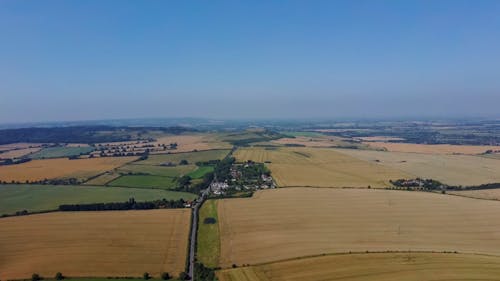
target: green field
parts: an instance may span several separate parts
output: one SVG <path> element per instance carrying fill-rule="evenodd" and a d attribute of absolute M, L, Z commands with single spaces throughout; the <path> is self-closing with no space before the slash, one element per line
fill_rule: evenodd
<path fill-rule="evenodd" d="M 200 162 L 212 160 L 223 159 L 229 152 L 229 150 L 210 150 L 206 151 L 192 152 L 183 153 L 161 154 L 154 155 L 150 155 L 147 160 L 140 161 L 133 163 L 136 165 L 159 165 L 166 162 L 171 162 L 177 164 L 182 160 L 187 160 L 189 164 L 195 164 L 196 162 Z"/>
<path fill-rule="evenodd" d="M 128 164 L 118 169 L 118 173 L 143 173 L 151 175 L 169 177 L 176 177 L 181 176 L 187 174 L 196 170 L 196 165 L 183 165 L 172 167 L 158 166 L 152 165 Z"/>
<path fill-rule="evenodd" d="M 68 204 L 98 203 L 113 202 L 123 202 L 133 197 L 138 201 L 144 201 L 161 199 L 176 200 L 181 198 L 186 199 L 193 199 L 197 196 L 190 193 L 178 192 L 156 189 L 148 189 L 109 187 L 83 186 L 67 186 L 39 185 L 0 185 L 0 214 L 11 214 L 17 211 L 26 210 L 32 212 L 57 209 L 60 204 Z"/>
<path fill-rule="evenodd" d="M 193 179 L 203 178 L 204 175 L 210 172 L 212 172 L 214 171 L 214 167 L 212 166 L 203 166 L 199 167 L 195 170 L 189 173 L 188 176 L 189 176 Z"/>
<path fill-rule="evenodd" d="M 206 266 L 214 268 L 214 267 L 218 266 L 220 253 L 219 225 L 217 211 L 217 200 L 209 200 L 204 203 L 199 212 L 199 226 L 197 240 L 197 259 Z M 206 218 L 215 218 L 216 222 L 212 224 L 208 224 L 204 223 Z"/>
<path fill-rule="evenodd" d="M 124 175 L 108 183 L 109 186 L 129 187 L 142 188 L 152 188 L 171 189 L 175 188 L 177 185 L 176 181 L 170 177 L 166 177 L 150 175 Z"/>
<path fill-rule="evenodd" d="M 326 135 L 316 132 L 298 131 L 285 131 L 280 133 L 290 136 L 296 137 L 300 136 L 307 137 L 319 137 L 323 136 L 324 137 Z"/>
<path fill-rule="evenodd" d="M 87 154 L 93 151 L 95 149 L 92 147 L 49 147 L 41 150 L 30 155 L 29 154 L 29 158 L 34 159 L 59 158 L 64 157 L 77 156 L 81 154 Z"/>

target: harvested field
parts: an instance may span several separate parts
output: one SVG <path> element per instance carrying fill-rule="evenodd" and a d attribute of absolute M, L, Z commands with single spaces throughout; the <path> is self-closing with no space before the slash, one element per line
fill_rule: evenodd
<path fill-rule="evenodd" d="M 173 152 L 190 152 L 196 150 L 201 151 L 205 150 L 220 149 L 230 149 L 231 145 L 225 142 L 217 140 L 216 135 L 206 134 L 194 134 L 192 135 L 175 135 L 162 137 L 158 138 L 156 142 L 154 142 L 155 145 L 162 144 L 168 145 L 171 143 L 177 143 L 177 149 L 173 150 Z"/>
<path fill-rule="evenodd" d="M 365 148 L 369 148 L 368 145 L 357 142 L 350 142 L 338 137 L 327 137 L 329 136 L 313 137 L 299 136 L 294 138 L 283 138 L 276 140 L 271 141 L 271 143 L 279 144 L 287 146 L 293 146 L 318 147 L 326 148 L 331 147 L 347 147 L 354 148 L 352 147 Z"/>
<path fill-rule="evenodd" d="M 37 160 L 33 160 L 29 162 L 14 165 L 0 166 L 0 180 L 9 182 L 12 181 L 17 181 L 24 182 L 27 180 L 33 181 L 46 179 L 61 178 L 72 178 L 85 179 L 123 165 L 138 158 L 135 157 L 107 157 L 105 158 L 95 158 L 72 160 L 66 158 Z"/>
<path fill-rule="evenodd" d="M 483 189 L 479 190 L 473 190 L 453 191 L 454 190 L 447 191 L 448 194 L 457 195 L 474 198 L 480 199 L 495 200 L 500 200 L 500 189 Z"/>
<path fill-rule="evenodd" d="M 114 171 L 109 171 L 96 177 L 89 180 L 82 184 L 85 185 L 97 185 L 97 186 L 101 185 L 106 185 L 115 179 L 116 179 L 121 176 L 121 175 L 113 170 Z"/>
<path fill-rule="evenodd" d="M 158 189 L 143 189 L 131 188 L 109 187 L 83 186 L 59 185 L 0 185 L 0 215 L 7 214 L 13 214 L 18 211 L 26 210 L 30 212 L 35 212 L 49 210 L 56 210 L 62 204 L 77 204 L 94 203 L 123 202 L 133 198 L 137 201 L 149 201 L 162 199 L 175 200 L 182 198 L 186 200 L 191 200 L 197 197 L 193 193 L 177 192 Z"/>
<path fill-rule="evenodd" d="M 500 220 L 500 204 L 495 201 L 473 199 L 432 193 L 367 189 L 299 188 L 285 188 L 257 192 L 253 198 L 227 199 L 218 201 L 218 209 L 221 238 L 221 254 L 220 265 L 225 268 L 229 267 L 233 264 L 256 264 L 307 256 L 335 253 L 374 251 L 457 251 L 465 253 L 478 253 L 500 255 Z"/>
<path fill-rule="evenodd" d="M 361 281 L 432 281 L 455 280 L 469 281 L 486 280 L 497 280 L 500 275 L 500 257 L 479 255 L 463 254 L 428 253 L 372 253 L 364 254 L 331 255 L 299 259 L 268 264 L 219 271 L 217 275 L 220 281 L 279 281 L 330 280 Z"/>
<path fill-rule="evenodd" d="M 273 149 L 257 148 L 239 148 L 234 155 L 238 161 L 243 161 L 252 160 L 258 162 L 271 162 L 267 164 L 270 169 L 274 178 L 279 186 L 304 186 L 327 187 L 365 187 L 370 186 L 375 188 L 389 186 L 389 180 L 408 177 L 409 175 L 401 171 L 354 158 L 337 152 L 332 149 L 308 148 L 277 148 Z"/>
<path fill-rule="evenodd" d="M 44 144 L 41 143 L 13 143 L 9 144 L 4 144 L 0 145 L 0 150 L 5 150 L 22 149 L 29 148 L 40 147 Z"/>
<path fill-rule="evenodd" d="M 0 276 L 1 280 L 12 279 L 29 278 L 34 271 L 44 276 L 54 276 L 56 272 L 62 272 L 67 276 L 75 277 L 96 276 L 142 276 L 143 272 L 148 272 L 157 278 L 162 271 L 169 272 L 176 275 L 184 269 L 186 259 L 191 209 L 170 209 L 168 210 L 90 212 L 61 212 L 0 219 L 0 246 Z"/>
<path fill-rule="evenodd" d="M 438 155 L 410 153 L 396 152 L 389 152 L 358 150 L 349 150 L 335 150 L 340 153 L 383 166 L 389 167 L 403 171 L 416 177 L 431 178 L 442 182 L 449 185 L 460 185 L 464 186 L 500 182 L 500 160 L 470 155 Z"/>
<path fill-rule="evenodd" d="M 481 154 L 489 150 L 494 150 L 492 151 L 500 150 L 500 146 L 488 146 L 460 145 L 438 144 L 421 144 L 403 143 L 381 142 L 368 142 L 366 144 L 372 147 L 385 149 L 392 152 L 411 152 L 415 153 L 436 154 L 467 154 L 472 155 L 477 154 Z"/>
<path fill-rule="evenodd" d="M 171 162 L 178 165 L 181 160 L 187 160 L 191 164 L 202 161 L 207 161 L 212 160 L 223 159 L 229 152 L 229 150 L 209 150 L 207 151 L 192 152 L 182 153 L 178 153 L 151 155 L 145 160 L 136 162 L 133 164 L 142 165 L 161 165 L 162 163 L 166 163 Z"/>
<path fill-rule="evenodd" d="M 10 159 L 19 158 L 29 154 L 34 153 L 41 150 L 41 148 L 39 147 L 34 147 L 32 148 L 26 148 L 11 150 L 1 153 L 0 154 L 0 159 Z"/>

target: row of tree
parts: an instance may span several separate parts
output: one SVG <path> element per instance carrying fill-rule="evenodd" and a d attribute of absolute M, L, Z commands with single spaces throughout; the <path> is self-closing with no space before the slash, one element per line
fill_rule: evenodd
<path fill-rule="evenodd" d="M 124 202 L 101 203 L 79 204 L 65 204 L 59 206 L 59 211 L 100 211 L 123 210 L 136 210 L 159 209 L 184 208 L 186 201 L 182 199 L 176 200 L 167 200 L 165 199 L 153 201 L 137 202 L 134 198 L 130 198 L 128 201 Z"/>

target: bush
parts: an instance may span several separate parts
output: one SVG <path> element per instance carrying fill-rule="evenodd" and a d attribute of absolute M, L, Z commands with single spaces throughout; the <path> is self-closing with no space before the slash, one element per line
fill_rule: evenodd
<path fill-rule="evenodd" d="M 186 272 L 181 272 L 179 275 L 179 279 L 182 280 L 186 280 L 190 277 L 189 276 Z"/>
<path fill-rule="evenodd" d="M 148 272 L 144 272 L 143 275 L 143 279 L 145 280 L 149 280 L 151 278 Z"/>
<path fill-rule="evenodd" d="M 169 273 L 165 272 L 164 271 L 161 275 L 161 279 L 163 280 L 167 280 L 171 279 L 171 275 L 170 277 Z"/>
<path fill-rule="evenodd" d="M 37 273 L 33 273 L 32 276 L 31 280 L 33 281 L 37 281 L 42 280 L 41 276 L 38 274 Z"/>
<path fill-rule="evenodd" d="M 55 276 L 55 279 L 58 280 L 63 280 L 64 278 L 64 277 L 61 272 L 57 272 Z"/>

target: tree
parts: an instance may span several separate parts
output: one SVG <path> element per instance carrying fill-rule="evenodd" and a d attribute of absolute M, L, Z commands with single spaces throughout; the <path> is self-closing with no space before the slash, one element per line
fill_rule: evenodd
<path fill-rule="evenodd" d="M 183 159 L 179 162 L 179 165 L 188 165 L 189 164 L 187 160 Z"/>
<path fill-rule="evenodd" d="M 151 278 L 148 272 L 144 272 L 143 275 L 143 279 L 145 280 L 149 280 Z"/>
<path fill-rule="evenodd" d="M 31 280 L 33 281 L 37 281 L 42 280 L 41 276 L 38 274 L 37 273 L 33 273 L 32 276 Z"/>
<path fill-rule="evenodd" d="M 186 280 L 190 277 L 189 276 L 186 272 L 181 272 L 179 275 L 179 279 L 182 280 Z"/>
<path fill-rule="evenodd" d="M 55 276 L 55 279 L 58 280 L 63 280 L 64 278 L 64 277 L 61 272 L 57 272 Z"/>
<path fill-rule="evenodd" d="M 171 275 L 170 277 L 169 273 L 165 272 L 164 271 L 161 275 L 161 279 L 163 280 L 167 280 L 171 279 Z"/>

